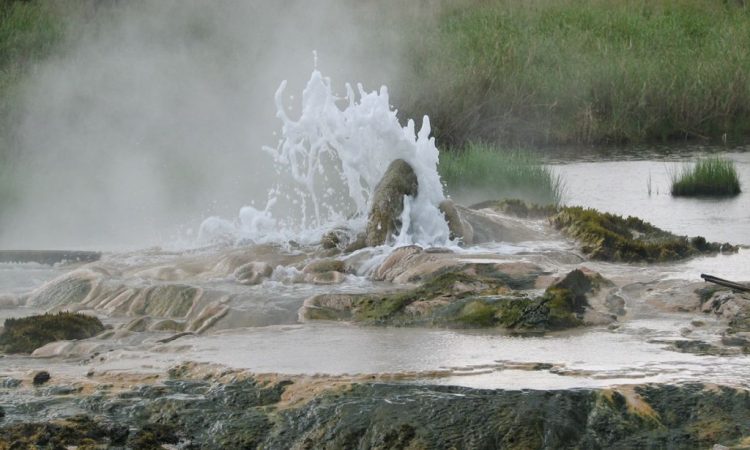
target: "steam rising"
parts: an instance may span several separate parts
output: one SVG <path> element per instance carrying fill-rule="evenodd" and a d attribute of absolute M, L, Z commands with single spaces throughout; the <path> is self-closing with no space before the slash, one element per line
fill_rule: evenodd
<path fill-rule="evenodd" d="M 201 227 L 201 239 L 226 240 L 248 239 L 255 242 L 290 241 L 312 243 L 320 239 L 322 233 L 336 226 L 345 228 L 355 233 L 363 230 L 375 188 L 392 161 L 398 158 L 406 160 L 415 171 L 419 185 L 417 197 L 405 197 L 401 232 L 397 239 L 398 244 L 447 245 L 450 231 L 437 205 L 444 199 L 441 182 L 437 172 L 438 154 L 431 133 L 429 119 L 425 116 L 418 134 L 412 119 L 402 128 L 390 106 L 388 90 L 384 85 L 379 91 L 366 92 L 362 85 L 358 85 L 358 94 L 350 85 L 346 85 L 346 98 L 340 99 L 334 94 L 330 80 L 315 70 L 302 93 L 302 113 L 296 120 L 289 117 L 283 104 L 286 82 L 276 92 L 277 117 L 282 121 L 282 138 L 277 148 L 264 148 L 273 156 L 280 182 L 270 191 L 269 200 L 263 211 L 248 206 L 241 210 L 237 225 L 215 217 L 206 220 Z M 346 100 L 347 104 L 342 109 L 336 104 L 338 100 Z M 288 205 L 279 209 L 280 201 L 286 201 Z"/>
<path fill-rule="evenodd" d="M 399 40 L 391 37 L 398 24 L 375 5 L 365 6 L 342 1 L 326 0 L 311 4 L 303 0 L 274 2 L 239 1 L 164 0 L 119 2 L 98 12 L 94 20 L 74 25 L 81 30 L 65 51 L 40 66 L 27 84 L 24 97 L 22 126 L 19 132 L 21 156 L 14 169 L 21 196 L 20 205 L 0 217 L 0 247 L 31 248 L 55 247 L 120 248 L 194 240 L 198 225 L 208 215 L 233 216 L 241 205 L 255 205 L 261 211 L 265 206 L 269 186 L 285 184 L 273 169 L 273 160 L 261 146 L 279 141 L 273 94 L 280 80 L 289 79 L 290 92 L 297 92 L 313 67 L 312 50 L 317 49 L 326 72 L 336 79 L 354 79 L 376 86 L 398 77 L 401 53 Z M 296 98 L 279 99 L 290 114 L 295 114 Z"/>

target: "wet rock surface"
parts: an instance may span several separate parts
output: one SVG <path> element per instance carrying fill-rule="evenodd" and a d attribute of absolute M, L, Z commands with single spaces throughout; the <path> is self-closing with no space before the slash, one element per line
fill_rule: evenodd
<path fill-rule="evenodd" d="M 540 268 L 527 264 L 467 264 L 454 271 L 439 272 L 416 288 L 387 294 L 324 294 L 307 299 L 300 313 L 301 320 L 342 320 L 378 325 L 467 327 L 498 327 L 519 332 L 540 332 L 566 329 L 584 325 L 608 323 L 617 319 L 614 315 L 592 309 L 590 299 L 612 285 L 600 275 L 590 271 L 574 270 L 552 285 L 541 296 L 521 291 L 534 288 L 537 280 L 543 273 Z"/>
<path fill-rule="evenodd" d="M 466 246 L 474 244 L 474 233 L 472 225 L 462 217 L 452 200 L 445 200 L 438 205 L 441 212 L 442 212 L 448 225 L 451 240 L 457 240 L 460 244 Z"/>
<path fill-rule="evenodd" d="M 366 246 L 372 247 L 384 244 L 389 237 L 398 233 L 401 228 L 400 216 L 403 210 L 403 202 L 404 196 L 416 196 L 418 192 L 418 183 L 416 174 L 411 166 L 405 160 L 397 159 L 390 164 L 383 177 L 376 187 L 373 194 L 372 205 L 369 213 L 365 237 Z"/>
<path fill-rule="evenodd" d="M 741 348 L 745 353 L 750 353 L 750 293 L 733 291 L 733 290 L 721 287 L 709 286 L 698 291 L 702 299 L 701 311 L 707 314 L 711 314 L 722 319 L 726 322 L 726 328 L 722 336 L 722 343 L 727 346 Z"/>
<path fill-rule="evenodd" d="M 118 448 L 158 448 L 166 443 L 181 448 L 358 448 L 362 449 L 435 448 L 707 448 L 713 445 L 741 446 L 750 435 L 750 396 L 745 390 L 699 384 L 622 386 L 608 389 L 550 390 L 491 390 L 384 382 L 367 382 L 354 378 L 326 378 L 259 376 L 224 371 L 219 374 L 194 376 L 187 367 L 176 367 L 168 380 L 124 390 L 100 389 L 86 395 L 58 397 L 37 407 L 35 420 L 25 420 L 19 405 L 10 403 L 5 423 L 0 426 L 0 448 L 103 446 Z"/>

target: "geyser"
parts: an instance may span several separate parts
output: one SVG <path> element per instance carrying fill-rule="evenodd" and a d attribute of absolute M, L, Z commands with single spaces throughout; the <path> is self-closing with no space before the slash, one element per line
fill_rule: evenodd
<path fill-rule="evenodd" d="M 363 230 L 375 187 L 393 159 L 404 159 L 414 168 L 419 184 L 419 194 L 405 197 L 401 232 L 391 240 L 391 244 L 445 245 L 450 243 L 448 226 L 438 206 L 445 197 L 437 170 L 438 150 L 432 137 L 429 118 L 425 115 L 418 133 L 411 118 L 404 127 L 399 123 L 396 110 L 391 107 L 387 88 L 383 85 L 379 91 L 367 92 L 360 83 L 356 90 L 346 83 L 346 96 L 342 98 L 334 94 L 330 80 L 315 69 L 303 91 L 300 117 L 295 120 L 288 115 L 283 100 L 287 82 L 282 82 L 275 96 L 277 116 L 282 121 L 281 138 L 276 147 L 263 147 L 273 160 L 278 181 L 269 191 L 267 203 L 263 209 L 247 206 L 241 209 L 237 220 L 232 222 L 216 217 L 207 218 L 201 225 L 199 239 L 206 241 L 222 240 L 249 241 L 256 243 L 294 241 L 301 243 L 315 243 L 327 229 L 342 227 L 355 232 Z"/>

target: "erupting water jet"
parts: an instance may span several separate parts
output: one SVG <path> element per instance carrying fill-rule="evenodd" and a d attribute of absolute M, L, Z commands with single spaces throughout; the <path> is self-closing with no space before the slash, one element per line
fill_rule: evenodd
<path fill-rule="evenodd" d="M 276 147 L 264 147 L 264 151 L 273 158 L 279 181 L 269 192 L 267 203 L 263 209 L 246 206 L 240 212 L 238 220 L 231 222 L 215 217 L 207 218 L 201 226 L 199 238 L 206 241 L 224 240 L 260 242 L 286 242 L 290 240 L 307 244 L 319 241 L 325 232 L 335 227 L 343 227 L 355 233 L 363 231 L 375 189 L 392 160 L 403 159 L 411 165 L 417 177 L 419 188 L 418 195 L 404 197 L 402 222 L 404 226 L 398 236 L 391 236 L 389 241 L 400 244 L 445 245 L 450 243 L 448 226 L 438 206 L 445 198 L 437 170 L 438 150 L 432 137 L 429 119 L 426 115 L 417 133 L 413 119 L 401 127 L 396 112 L 390 105 L 388 91 L 384 85 L 379 91 L 367 92 L 360 83 L 356 91 L 347 83 L 344 99 L 334 95 L 330 80 L 315 69 L 303 91 L 301 115 L 295 121 L 286 113 L 283 98 L 287 82 L 282 82 L 275 96 L 278 117 L 282 123 L 282 137 Z M 343 109 L 337 105 L 344 100 L 348 102 Z"/>

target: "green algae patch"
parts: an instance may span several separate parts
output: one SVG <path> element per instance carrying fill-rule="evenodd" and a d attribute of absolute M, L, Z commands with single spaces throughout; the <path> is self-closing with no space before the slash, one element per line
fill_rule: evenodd
<path fill-rule="evenodd" d="M 105 328 L 98 318 L 70 312 L 61 312 L 56 314 L 45 314 L 15 319 L 11 318 L 5 320 L 4 329 L 0 337 L 0 351 L 7 353 L 31 353 L 36 349 L 48 343 L 63 340 L 73 340 L 90 338 L 102 332 Z"/>
<path fill-rule="evenodd" d="M 485 302 L 478 300 L 474 300 L 464 305 L 457 320 L 469 326 L 484 327 L 494 326 L 497 320 L 496 316 L 497 308 Z"/>
<path fill-rule="evenodd" d="M 635 217 L 625 217 L 580 207 L 566 207 L 549 219 L 553 226 L 581 243 L 583 251 L 592 259 L 619 262 L 663 262 L 683 259 L 702 254 L 737 251 L 737 247 L 727 244 L 710 243 L 700 236 L 692 238 L 672 234 Z"/>
<path fill-rule="evenodd" d="M 377 296 L 373 295 L 365 295 L 357 296 L 353 302 L 354 320 L 374 324 L 393 324 L 393 322 L 410 325 L 415 324 L 416 317 L 404 317 L 404 309 L 411 304 L 418 301 L 439 298 L 461 299 L 477 291 L 487 290 L 492 286 L 496 287 L 505 286 L 501 281 L 472 276 L 461 272 L 448 272 L 433 277 L 417 288 L 402 292 L 386 294 Z"/>

